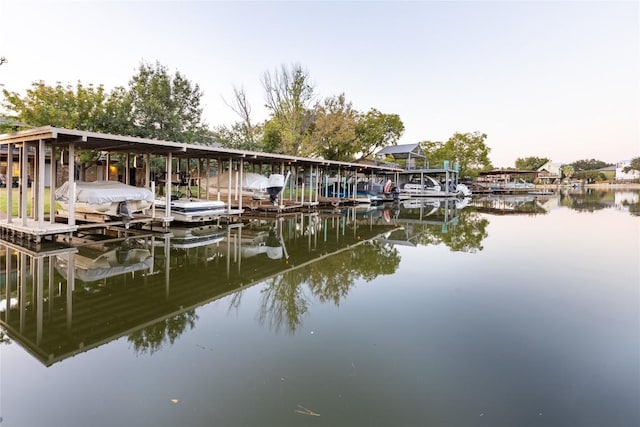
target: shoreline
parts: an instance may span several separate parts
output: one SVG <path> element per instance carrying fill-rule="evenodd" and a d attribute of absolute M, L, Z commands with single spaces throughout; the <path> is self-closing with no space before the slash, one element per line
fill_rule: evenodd
<path fill-rule="evenodd" d="M 601 189 L 624 190 L 640 190 L 640 183 L 627 183 L 619 184 L 599 183 L 594 184 L 584 184 L 575 188 L 590 188 Z M 568 185 L 547 185 L 539 184 L 535 186 L 535 188 L 548 189 L 571 189 L 572 187 Z"/>

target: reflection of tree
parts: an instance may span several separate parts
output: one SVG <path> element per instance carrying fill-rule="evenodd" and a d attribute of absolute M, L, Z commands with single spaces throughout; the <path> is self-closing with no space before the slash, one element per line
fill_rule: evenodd
<path fill-rule="evenodd" d="M 587 191 L 579 193 L 568 193 L 560 196 L 560 205 L 581 212 L 593 212 L 610 207 L 614 202 L 614 194 L 609 192 L 599 191 Z"/>
<path fill-rule="evenodd" d="M 293 334 L 297 328 L 301 323 L 303 315 L 307 312 L 307 300 L 303 295 L 302 288 L 294 276 L 293 278 L 290 271 L 270 280 L 262 291 L 262 303 L 259 315 L 259 319 L 261 323 L 266 323 L 278 333 L 283 325 Z"/>
<path fill-rule="evenodd" d="M 356 246 L 348 250 L 327 257 L 300 268 L 288 271 L 269 281 L 262 291 L 262 304 L 259 315 L 259 319 L 262 323 L 266 322 L 278 332 L 284 325 L 290 333 L 294 333 L 308 310 L 308 299 L 304 294 L 302 285 L 306 284 L 311 293 L 322 302 L 330 301 L 337 305 L 348 293 L 350 289 L 358 279 L 369 281 L 382 274 L 393 274 L 399 265 L 400 259 L 397 249 L 379 242 L 371 241 Z"/>
<path fill-rule="evenodd" d="M 634 203 L 628 205 L 629 213 L 634 216 L 640 216 L 640 203 Z"/>
<path fill-rule="evenodd" d="M 487 219 L 482 217 L 472 209 L 467 208 L 460 211 L 457 219 L 457 223 L 452 224 L 445 228 L 440 226 L 436 227 L 424 225 L 422 230 L 419 231 L 419 235 L 416 240 L 418 244 L 425 246 L 432 245 L 443 244 L 449 247 L 452 251 L 456 251 L 474 253 L 483 249 L 482 242 L 488 235 L 486 228 L 489 223 Z"/>
<path fill-rule="evenodd" d="M 482 242 L 488 235 L 486 228 L 489 222 L 486 218 L 481 217 L 478 213 L 466 209 L 461 211 L 456 225 L 448 229 L 447 233 L 442 234 L 442 242 L 454 251 L 473 253 L 483 250 Z"/>
<path fill-rule="evenodd" d="M 616 204 L 616 190 L 594 189 L 590 188 L 580 192 L 571 192 L 561 193 L 560 198 L 560 205 L 581 212 L 595 212 L 604 209 L 613 208 Z M 640 216 L 640 202 L 633 203 L 623 199 L 621 204 L 628 208 L 629 213 L 634 216 Z"/>
<path fill-rule="evenodd" d="M 128 341 L 133 343 L 136 353 L 144 354 L 147 353 L 152 354 L 161 349 L 163 344 L 168 342 L 171 346 L 179 336 L 186 330 L 187 326 L 192 330 L 198 318 L 193 309 L 173 317 L 159 322 L 138 331 L 136 331 L 129 335 Z"/>

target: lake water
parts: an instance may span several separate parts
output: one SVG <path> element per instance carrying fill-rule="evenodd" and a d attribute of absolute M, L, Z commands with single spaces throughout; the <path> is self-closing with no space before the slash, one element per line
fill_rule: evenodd
<path fill-rule="evenodd" d="M 425 201 L 399 206 L 297 215 L 274 221 L 259 219 L 230 230 L 213 226 L 174 230 L 173 237 L 147 233 L 119 240 L 123 231 L 84 236 L 86 244 L 74 249 L 52 246 L 33 251 L 0 241 L 0 331 L 0 426 L 18 426 L 568 426 L 631 427 L 640 425 L 640 193 L 591 191 L 549 196 L 482 196 L 469 201 Z"/>

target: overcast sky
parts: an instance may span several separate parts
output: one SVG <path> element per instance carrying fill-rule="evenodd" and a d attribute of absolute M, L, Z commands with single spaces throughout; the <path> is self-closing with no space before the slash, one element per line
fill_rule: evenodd
<path fill-rule="evenodd" d="M 76 2 L 50 1 L 0 0 L 0 54 L 9 61 L 0 67 L 0 83 L 8 90 L 24 93 L 34 81 L 103 84 L 107 89 L 127 85 L 141 61 L 162 63 L 172 71 L 178 71 L 202 88 L 205 121 L 211 126 L 234 123 L 238 119 L 222 100 L 232 98 L 233 85 L 246 88 L 256 121 L 267 119 L 260 76 L 285 64 L 299 63 L 309 72 L 319 99 L 343 93 L 359 112 L 373 108 L 400 116 L 406 127 L 399 144 L 448 139 L 454 132 L 486 132 L 494 166 L 513 166 L 517 157 L 540 156 L 564 163 L 591 157 L 609 162 L 640 156 L 640 9 L 638 1 L 612 2 L 515 2 L 344 2 L 80 1 Z"/>

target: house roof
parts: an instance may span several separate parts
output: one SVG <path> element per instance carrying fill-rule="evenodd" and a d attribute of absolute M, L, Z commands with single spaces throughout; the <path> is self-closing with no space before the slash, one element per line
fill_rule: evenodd
<path fill-rule="evenodd" d="M 421 157 L 425 157 L 423 153 L 419 143 L 414 144 L 393 145 L 382 148 L 376 155 L 390 155 L 395 158 Z"/>

